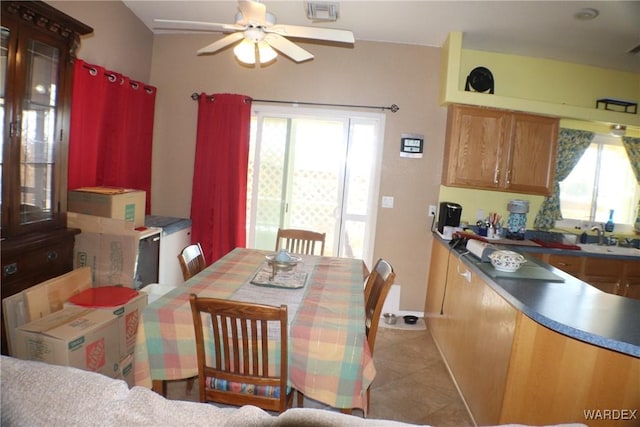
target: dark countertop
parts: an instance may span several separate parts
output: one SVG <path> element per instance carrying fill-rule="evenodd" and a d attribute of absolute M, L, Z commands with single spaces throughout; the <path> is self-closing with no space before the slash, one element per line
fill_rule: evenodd
<path fill-rule="evenodd" d="M 634 256 L 613 253 L 599 252 L 591 252 L 584 250 L 563 249 L 542 247 L 526 246 L 520 246 L 514 245 L 513 249 L 522 253 L 542 253 L 557 254 L 575 256 L 598 257 L 627 260 L 636 260 L 640 261 L 640 256 Z M 640 249 L 638 254 L 640 255 Z"/>
<path fill-rule="evenodd" d="M 640 239 L 633 239 L 631 246 L 637 253 L 630 255 L 622 253 L 615 253 L 616 246 L 603 246 L 603 248 L 612 248 L 612 252 L 602 251 L 598 251 L 580 250 L 579 244 L 565 244 L 563 241 L 563 234 L 571 234 L 554 231 L 547 231 L 527 230 L 525 234 L 525 240 L 512 240 L 504 238 L 494 240 L 490 240 L 483 238 L 488 243 L 499 246 L 507 246 L 507 249 L 513 249 L 519 252 L 544 253 L 562 255 L 613 258 L 625 260 L 635 260 L 640 261 Z M 597 236 L 588 235 L 586 243 L 593 244 L 597 243 Z M 469 230 L 477 235 L 477 227 L 469 227 Z"/>
<path fill-rule="evenodd" d="M 463 251 L 454 250 L 469 269 L 484 279 L 488 285 L 513 306 L 538 323 L 557 332 L 575 339 L 636 357 L 640 357 L 640 300 L 620 296 L 606 293 L 574 277 L 527 254 L 532 248 L 510 246 L 508 249 L 522 252 L 528 263 L 535 263 L 563 279 L 565 282 L 526 279 L 495 278 L 484 272 L 479 266 L 479 259 L 469 253 L 462 255 Z M 566 253 L 573 254 L 577 251 L 540 248 L 533 248 L 537 252 Z M 434 238 L 448 246 L 448 242 L 434 233 Z M 582 253 L 591 256 L 595 254 Z"/>

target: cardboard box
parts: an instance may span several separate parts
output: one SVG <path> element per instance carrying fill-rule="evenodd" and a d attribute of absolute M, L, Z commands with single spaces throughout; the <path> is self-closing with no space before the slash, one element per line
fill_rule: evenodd
<path fill-rule="evenodd" d="M 125 358 L 128 354 L 132 354 L 134 350 L 136 340 L 138 324 L 142 313 L 147 304 L 147 294 L 139 291 L 137 295 L 124 304 L 120 304 L 107 307 L 104 307 L 100 300 L 94 299 L 95 304 L 91 307 L 85 305 L 83 308 L 102 311 L 109 313 L 116 319 L 118 324 L 119 344 L 119 352 L 120 358 Z M 86 296 L 90 294 L 96 294 L 97 289 L 93 288 L 85 291 L 83 295 L 77 295 L 87 301 Z M 73 299 L 65 304 L 65 307 L 77 307 Z M 103 287 L 102 290 L 111 288 L 109 287 Z"/>
<path fill-rule="evenodd" d="M 10 296 L 2 299 L 2 312 L 4 323 L 4 329 L 6 333 L 7 343 L 7 353 L 12 356 L 15 356 L 14 348 L 16 340 L 16 328 L 30 321 L 26 307 L 23 292 Z"/>
<path fill-rule="evenodd" d="M 139 240 L 137 236 L 88 233 L 83 232 L 75 237 L 74 252 L 74 269 L 86 266 L 90 267 L 92 272 L 92 279 L 95 286 L 110 285 L 120 285 L 135 288 L 135 277 Z"/>
<path fill-rule="evenodd" d="M 93 283 L 97 286 L 104 285 L 121 285 L 129 287 L 135 287 L 134 281 L 138 250 L 140 232 L 134 230 L 133 223 L 122 220 L 106 218 L 90 215 L 67 212 L 67 226 L 71 228 L 80 228 L 83 232 L 75 237 L 74 252 L 74 269 L 86 266 L 91 267 Z"/>
<path fill-rule="evenodd" d="M 67 212 L 67 226 L 70 228 L 78 228 L 83 232 L 92 233 L 126 235 L 140 235 L 140 231 L 136 230 L 133 222 L 128 222 L 122 219 L 107 218 L 93 215 L 88 215 L 75 212 Z"/>
<path fill-rule="evenodd" d="M 117 377 L 115 378 L 123 380 L 127 383 L 128 387 L 131 388 L 135 385 L 134 380 L 134 358 L 133 354 L 129 354 L 122 359 L 119 364 Z"/>
<path fill-rule="evenodd" d="M 134 223 L 134 228 L 144 226 L 146 199 L 146 191 L 111 187 L 84 187 L 68 192 L 68 211 L 90 215 L 123 220 Z"/>
<path fill-rule="evenodd" d="M 85 266 L 91 267 L 94 286 L 111 285 L 121 285 L 133 288 L 139 288 L 141 284 L 136 282 L 136 270 L 138 263 L 140 243 L 140 239 L 153 235 L 162 233 L 160 228 L 148 227 L 143 230 L 134 230 L 133 224 L 120 220 L 76 213 L 67 212 L 67 227 L 82 229 L 82 233 L 75 238 L 74 253 L 74 268 Z"/>
<path fill-rule="evenodd" d="M 119 332 L 117 319 L 111 313 L 100 310 L 91 310 L 75 307 L 68 307 L 37 320 L 21 326 L 16 329 L 16 357 L 29 360 L 35 360 L 57 365 L 70 366 L 90 371 L 98 372 L 113 378 L 118 377 L 121 358 L 119 352 Z"/>
<path fill-rule="evenodd" d="M 65 302 L 72 296 L 92 287 L 91 269 L 87 266 L 48 280 L 2 300 L 2 311 L 7 339 L 8 353 L 14 356 L 15 329 L 20 326 L 62 309 Z"/>
<path fill-rule="evenodd" d="M 62 309 L 65 302 L 71 297 L 78 294 L 83 291 L 92 287 L 91 269 L 88 267 L 80 267 L 67 273 L 48 280 L 23 291 L 29 321 L 35 320 Z"/>

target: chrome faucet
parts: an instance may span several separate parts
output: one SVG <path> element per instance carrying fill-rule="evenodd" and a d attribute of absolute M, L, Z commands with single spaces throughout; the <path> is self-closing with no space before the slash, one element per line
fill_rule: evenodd
<path fill-rule="evenodd" d="M 596 231 L 598 236 L 598 245 L 604 245 L 604 228 L 601 224 L 600 226 L 593 226 L 591 229 L 591 231 Z"/>

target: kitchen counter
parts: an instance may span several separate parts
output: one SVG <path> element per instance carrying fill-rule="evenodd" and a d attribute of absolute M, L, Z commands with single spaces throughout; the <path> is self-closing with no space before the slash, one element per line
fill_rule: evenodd
<path fill-rule="evenodd" d="M 640 261 L 640 249 L 634 248 L 625 248 L 605 245 L 599 246 L 594 243 L 586 246 L 593 250 L 579 249 L 581 245 L 577 244 L 576 245 L 562 244 L 560 242 L 546 241 L 543 239 L 530 238 L 525 240 L 512 240 L 504 238 L 498 239 L 489 239 L 476 236 L 488 243 L 506 249 L 512 249 L 517 251 L 538 254 L 550 254 L 576 256 L 585 256 L 609 258 L 628 260 L 636 260 Z M 435 232 L 435 236 L 440 237 Z M 601 249 L 596 251 L 595 249 Z"/>
<path fill-rule="evenodd" d="M 458 248 L 453 249 L 471 270 L 485 279 L 486 283 L 501 296 L 517 309 L 535 321 L 557 332 L 585 342 L 640 358 L 640 301 L 606 293 L 576 278 L 529 255 L 531 253 L 560 253 L 578 256 L 581 251 L 557 249 L 529 246 L 505 247 L 505 249 L 516 250 L 524 255 L 528 263 L 534 263 L 546 269 L 564 280 L 564 282 L 553 281 L 498 278 L 492 277 L 478 266 L 479 262 L 478 258 L 471 254 L 461 255 L 464 251 Z M 434 234 L 435 238 L 447 246 L 447 242 Z M 632 258 L 634 257 L 615 256 L 615 258 Z M 590 252 L 582 255 L 594 256 Z M 604 255 L 610 257 L 615 255 Z"/>
<path fill-rule="evenodd" d="M 517 248 L 527 259 L 525 266 L 534 270 L 534 275 L 520 268 L 520 278 L 506 277 L 462 248 L 452 248 L 446 241 L 434 235 L 425 308 L 425 319 L 429 330 L 476 425 L 509 424 L 546 425 L 570 422 L 587 424 L 591 427 L 611 427 L 611 419 L 590 419 L 587 411 L 600 408 L 635 409 L 640 407 L 640 389 L 637 382 L 640 370 L 640 301 L 604 292 L 542 261 L 531 253 Z"/>

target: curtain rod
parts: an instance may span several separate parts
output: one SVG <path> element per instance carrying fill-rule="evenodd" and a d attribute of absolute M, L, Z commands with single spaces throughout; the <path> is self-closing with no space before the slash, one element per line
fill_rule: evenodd
<path fill-rule="evenodd" d="M 153 92 L 153 87 L 143 84 L 145 83 L 138 82 L 129 78 L 129 83 L 131 87 L 137 90 L 139 86 L 143 87 L 147 93 L 152 94 Z M 120 73 L 104 70 L 102 75 L 106 76 L 111 83 L 115 82 L 118 76 L 122 79 L 124 76 Z M 88 69 L 90 74 L 95 77 L 98 73 L 98 69 L 94 66 L 87 63 L 83 63 L 83 68 Z"/>
<path fill-rule="evenodd" d="M 399 107 L 395 103 L 390 106 L 372 106 L 360 105 L 340 104 L 322 103 L 310 102 L 288 101 L 273 100 L 253 99 L 254 102 L 274 103 L 285 104 L 291 104 L 295 106 L 300 105 L 323 106 L 340 107 L 361 108 L 370 109 L 389 110 L 394 113 L 399 112 Z M 197 100 L 199 98 L 199 94 L 194 92 L 191 96 L 192 100 Z"/>

